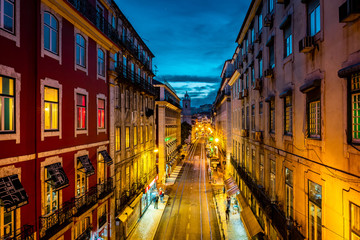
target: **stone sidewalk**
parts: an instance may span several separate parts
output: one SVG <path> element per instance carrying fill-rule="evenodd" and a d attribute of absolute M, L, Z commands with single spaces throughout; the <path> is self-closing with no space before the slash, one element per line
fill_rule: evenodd
<path fill-rule="evenodd" d="M 166 195 L 164 197 L 164 203 L 161 203 L 159 199 L 158 209 L 154 209 L 154 203 L 151 204 L 140 219 L 137 225 L 131 234 L 128 238 L 128 239 L 135 240 L 153 239 L 155 235 L 162 216 L 165 209 L 165 207 L 169 197 L 170 196 Z"/>

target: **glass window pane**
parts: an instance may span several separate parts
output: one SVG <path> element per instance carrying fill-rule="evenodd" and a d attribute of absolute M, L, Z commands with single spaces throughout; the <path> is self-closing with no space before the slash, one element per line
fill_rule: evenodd
<path fill-rule="evenodd" d="M 58 24 L 56 18 L 52 15 L 50 15 L 50 24 L 51 28 L 54 28 L 52 29 L 57 30 L 58 28 Z"/>
<path fill-rule="evenodd" d="M 50 50 L 50 31 L 49 27 L 45 26 L 44 27 L 44 48 L 48 50 Z"/>
<path fill-rule="evenodd" d="M 46 12 L 44 14 L 44 23 L 49 26 L 50 26 L 50 14 Z"/>
<path fill-rule="evenodd" d="M 58 102 L 58 89 L 47 87 L 45 87 L 44 90 L 44 99 L 45 101 Z"/>
<path fill-rule="evenodd" d="M 58 105 L 56 104 L 51 104 L 52 110 L 51 108 L 52 112 L 52 129 L 58 129 Z"/>
<path fill-rule="evenodd" d="M 51 30 L 51 51 L 55 53 L 58 53 L 58 45 L 57 40 L 58 42 L 57 32 L 53 30 Z"/>
<path fill-rule="evenodd" d="M 50 123 L 50 103 L 45 102 L 45 112 L 44 116 L 45 120 L 45 129 L 49 129 L 51 128 Z"/>

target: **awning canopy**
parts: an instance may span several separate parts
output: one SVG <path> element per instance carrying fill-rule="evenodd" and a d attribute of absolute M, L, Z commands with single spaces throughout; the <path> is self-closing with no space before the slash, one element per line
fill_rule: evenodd
<path fill-rule="evenodd" d="M 127 206 L 125 209 L 118 217 L 119 218 L 121 222 L 125 223 L 133 211 L 133 209 Z"/>
<path fill-rule="evenodd" d="M 235 181 L 230 177 L 231 178 L 229 178 L 224 181 L 227 192 L 228 197 L 233 195 L 239 191 L 238 187 Z"/>
<path fill-rule="evenodd" d="M 91 176 L 91 175 L 95 174 L 95 170 L 88 156 L 89 155 L 86 155 L 78 157 L 78 159 L 81 163 L 84 169 L 87 176 Z"/>
<path fill-rule="evenodd" d="M 62 166 L 61 167 L 61 163 L 58 162 L 47 166 L 46 167 L 51 177 L 52 184 L 55 188 L 57 190 L 67 187 L 69 185 L 69 181 L 66 175 Z"/>
<path fill-rule="evenodd" d="M 250 238 L 252 238 L 256 235 L 262 232 L 264 232 L 263 231 L 260 225 L 254 215 L 249 206 L 247 206 L 242 210 L 240 215 L 245 228 Z"/>
<path fill-rule="evenodd" d="M 9 212 L 28 203 L 28 197 L 19 179 L 17 174 L 9 176 L 2 178 L 0 178 L 0 198 L 2 202 L 2 204 L 5 208 L 7 212 Z"/>
<path fill-rule="evenodd" d="M 105 164 L 106 163 L 108 164 L 106 165 L 111 165 L 113 164 L 113 160 L 112 159 L 106 150 L 101 151 L 99 153 L 103 156 Z"/>
<path fill-rule="evenodd" d="M 140 193 L 134 200 L 130 205 L 130 207 L 134 209 L 135 207 L 142 197 L 143 193 Z"/>

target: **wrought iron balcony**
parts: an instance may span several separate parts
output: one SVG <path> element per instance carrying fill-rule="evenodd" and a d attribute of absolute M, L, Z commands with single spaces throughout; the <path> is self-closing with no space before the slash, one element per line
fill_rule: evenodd
<path fill-rule="evenodd" d="M 90 188 L 88 192 L 87 192 L 82 196 L 75 198 L 74 197 L 75 207 L 77 210 L 74 216 L 79 216 L 88 210 L 97 203 L 97 187 L 95 186 L 91 188 Z"/>
<path fill-rule="evenodd" d="M 118 80 L 127 82 L 131 84 L 135 87 L 152 95 L 155 95 L 155 89 L 152 84 L 151 84 L 145 79 L 139 75 L 135 73 L 129 68 L 125 66 L 121 63 L 119 63 L 119 65 L 116 69 L 116 71 L 118 75 Z"/>
<path fill-rule="evenodd" d="M 89 240 L 91 237 L 91 233 L 93 226 L 91 225 L 88 227 L 87 227 L 85 231 L 80 235 L 75 239 L 77 240 Z"/>
<path fill-rule="evenodd" d="M 22 227 L 14 231 L 16 232 L 9 234 L 0 237 L 0 240 L 33 240 L 34 238 L 34 226 L 32 225 L 23 225 Z"/>
<path fill-rule="evenodd" d="M 100 229 L 103 225 L 104 227 L 104 225 L 107 221 L 107 212 L 104 212 L 99 218 L 99 227 Z"/>
<path fill-rule="evenodd" d="M 98 189 L 99 199 L 103 199 L 104 198 L 110 194 L 114 191 L 113 180 L 112 176 L 102 183 L 98 184 Z"/>
<path fill-rule="evenodd" d="M 111 25 L 103 16 L 99 15 L 95 7 L 87 0 L 68 0 L 69 3 L 86 18 L 100 30 L 106 36 L 119 46 L 123 47 L 129 51 L 133 56 L 135 58 L 143 64 L 146 69 L 150 72 L 153 72 L 149 61 L 145 57 L 142 52 L 137 49 L 132 41 L 126 38 L 121 36 L 118 30 Z"/>

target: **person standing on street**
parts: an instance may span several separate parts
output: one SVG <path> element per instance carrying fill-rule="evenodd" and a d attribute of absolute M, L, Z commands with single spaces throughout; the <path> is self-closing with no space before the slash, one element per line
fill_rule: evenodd
<path fill-rule="evenodd" d="M 159 199 L 158 193 L 155 198 L 154 209 L 158 209 L 158 205 Z"/>
<path fill-rule="evenodd" d="M 164 193 L 161 187 L 159 193 L 161 203 L 165 202 L 163 201 L 164 195 Z"/>
<path fill-rule="evenodd" d="M 226 220 L 228 221 L 229 220 L 230 212 L 230 208 L 231 207 L 227 206 L 226 211 Z"/>

